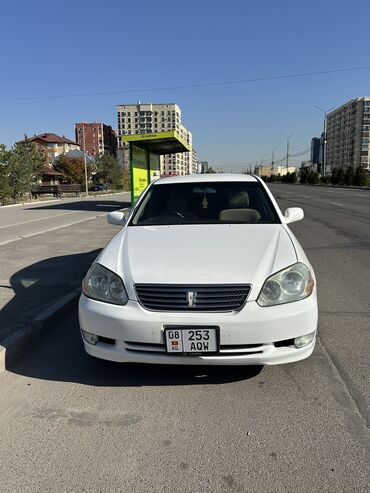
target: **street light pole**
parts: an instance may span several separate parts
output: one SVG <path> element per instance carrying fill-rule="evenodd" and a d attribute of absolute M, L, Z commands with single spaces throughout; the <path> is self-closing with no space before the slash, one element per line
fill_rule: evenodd
<path fill-rule="evenodd" d="M 84 161 L 85 180 L 86 196 L 88 196 L 88 186 L 87 167 L 87 163 L 85 145 L 85 127 L 83 122 L 82 132 L 83 130 L 83 143 Z"/>
<path fill-rule="evenodd" d="M 324 115 L 324 122 L 323 141 L 323 145 L 322 166 L 322 175 L 326 177 L 326 145 L 327 141 L 326 136 L 327 118 L 327 114 L 334 109 L 334 107 L 330 108 L 331 109 L 326 110 L 316 105 L 315 104 L 315 108 L 321 111 Z"/>

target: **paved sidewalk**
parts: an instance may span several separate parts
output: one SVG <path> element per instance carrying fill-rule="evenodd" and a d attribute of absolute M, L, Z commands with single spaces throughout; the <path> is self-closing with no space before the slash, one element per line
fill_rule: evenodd
<path fill-rule="evenodd" d="M 100 251 L 117 232 L 120 228 L 108 224 L 104 216 L 50 232 L 0 246 L 0 344 L 7 337 L 21 329 L 26 329 L 31 323 L 34 318 L 50 305 L 70 292 L 80 287 L 82 279 L 89 267 Z"/>

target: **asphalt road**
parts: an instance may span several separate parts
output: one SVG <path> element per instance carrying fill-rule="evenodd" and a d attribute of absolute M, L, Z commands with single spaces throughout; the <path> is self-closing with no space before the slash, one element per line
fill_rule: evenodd
<path fill-rule="evenodd" d="M 130 193 L 119 193 L 121 194 L 93 196 L 88 198 L 64 198 L 60 200 L 49 201 L 45 203 L 41 202 L 34 204 L 5 207 L 0 207 L 0 245 L 6 244 L 24 238 L 30 237 L 48 231 L 52 231 L 103 215 L 109 212 L 117 209 L 117 202 L 128 202 Z"/>
<path fill-rule="evenodd" d="M 81 491 L 278 492 L 368 492 L 370 483 L 369 396 L 370 232 L 370 193 L 356 190 L 340 190 L 275 184 L 272 188 L 282 208 L 301 205 L 307 214 L 305 220 L 292 226 L 314 266 L 318 278 L 320 311 L 320 338 L 313 355 L 303 362 L 275 367 L 211 368 L 125 366 L 93 359 L 85 354 L 79 337 L 76 313 L 72 311 L 55 325 L 26 357 L 0 376 L 0 491 Z"/>

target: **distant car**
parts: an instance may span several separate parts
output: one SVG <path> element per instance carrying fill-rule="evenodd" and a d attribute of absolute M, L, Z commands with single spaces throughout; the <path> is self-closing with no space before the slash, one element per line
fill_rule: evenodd
<path fill-rule="evenodd" d="M 106 184 L 98 183 L 99 184 L 95 184 L 91 189 L 93 191 L 107 191 L 108 189 L 107 185 Z"/>
<path fill-rule="evenodd" d="M 108 214 L 108 222 L 124 226 L 100 254 L 85 277 L 79 305 L 79 318 L 85 349 L 91 356 L 119 362 L 197 365 L 244 365 L 289 363 L 307 358 L 314 349 L 318 318 L 315 274 L 302 248 L 287 224 L 302 219 L 304 214 L 301 208 L 288 208 L 283 215 L 267 186 L 257 177 L 247 175 L 208 174 L 165 178 L 153 182 L 142 195 L 127 221 L 121 211 Z"/>

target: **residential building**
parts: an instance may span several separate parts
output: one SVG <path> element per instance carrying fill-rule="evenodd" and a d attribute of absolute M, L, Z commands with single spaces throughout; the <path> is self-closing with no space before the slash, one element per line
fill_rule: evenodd
<path fill-rule="evenodd" d="M 32 137 L 29 137 L 28 140 L 34 143 L 37 149 L 41 149 L 44 150 L 46 158 L 45 159 L 45 166 L 51 168 L 53 163 L 54 159 L 60 155 L 68 152 L 73 150 L 80 149 L 80 145 L 76 142 L 69 139 L 64 136 L 60 136 L 54 133 L 44 133 L 37 135 L 36 134 Z"/>
<path fill-rule="evenodd" d="M 209 164 L 208 161 L 198 161 L 198 164 L 199 172 L 203 174 L 207 172 L 209 168 Z"/>
<path fill-rule="evenodd" d="M 272 170 L 272 166 L 267 166 L 259 165 L 255 167 L 255 175 L 263 177 L 261 176 L 269 177 L 273 174 L 275 175 L 279 175 L 283 176 L 287 174 L 288 172 L 291 173 L 297 172 L 297 168 L 292 166 L 287 168 L 285 165 L 275 165 Z"/>
<path fill-rule="evenodd" d="M 370 127 L 370 97 L 359 97 L 351 100 L 331 112 L 327 115 L 326 134 L 325 167 L 326 173 L 330 173 L 334 167 L 342 167 L 346 168 L 350 166 L 356 167 L 361 166 L 370 170 L 370 149 L 369 145 Z"/>
<path fill-rule="evenodd" d="M 96 122 L 92 123 L 83 122 L 75 124 L 75 131 L 76 141 L 80 144 L 82 149 L 85 147 L 87 153 L 92 156 L 96 156 L 107 153 L 114 155 L 116 155 L 117 145 L 117 137 L 115 132 L 111 126 L 101 123 Z"/>
<path fill-rule="evenodd" d="M 198 169 L 197 152 L 194 146 L 192 149 L 192 173 L 194 174 L 199 173 Z"/>
<path fill-rule="evenodd" d="M 139 102 L 137 104 L 117 105 L 118 131 L 118 147 L 123 149 L 124 145 L 123 135 L 153 133 L 171 131 L 176 131 L 185 142 L 192 146 L 192 133 L 182 124 L 181 117 L 181 109 L 176 103 L 161 103 L 157 104 L 149 102 L 144 104 Z M 168 175 L 183 175 L 193 173 L 194 166 L 193 161 L 193 151 L 185 153 L 180 153 L 165 155 L 161 157 L 161 174 Z"/>

